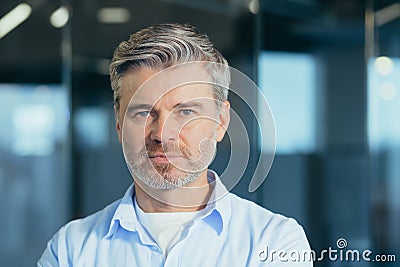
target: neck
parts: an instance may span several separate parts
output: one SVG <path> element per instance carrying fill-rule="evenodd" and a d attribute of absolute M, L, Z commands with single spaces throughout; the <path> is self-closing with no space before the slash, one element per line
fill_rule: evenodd
<path fill-rule="evenodd" d="M 212 191 L 207 179 L 207 170 L 205 170 L 197 179 L 183 187 L 165 190 L 160 190 L 154 189 L 137 182 L 135 178 L 135 195 L 138 205 L 143 211 L 152 213 L 157 212 L 184 212 L 197 211 L 205 208 L 210 197 Z"/>

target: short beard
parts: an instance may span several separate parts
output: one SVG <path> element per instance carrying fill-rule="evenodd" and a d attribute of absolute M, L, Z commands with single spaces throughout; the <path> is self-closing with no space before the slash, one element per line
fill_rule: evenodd
<path fill-rule="evenodd" d="M 194 157 L 186 147 L 182 147 L 176 150 L 173 145 L 162 145 L 159 143 L 146 144 L 146 148 L 142 149 L 137 156 L 131 156 L 130 153 L 126 153 L 126 158 L 128 165 L 128 167 L 132 175 L 145 185 L 153 189 L 166 190 L 182 187 L 190 183 L 198 178 L 213 160 L 216 154 L 216 148 L 215 143 L 202 146 L 201 155 L 206 155 L 203 157 Z M 176 155 L 182 155 L 187 161 L 188 166 L 185 168 L 179 167 L 171 163 L 154 163 L 149 159 L 149 155 L 153 155 L 156 153 L 167 153 L 172 152 Z M 195 161 L 194 158 L 200 158 Z"/>

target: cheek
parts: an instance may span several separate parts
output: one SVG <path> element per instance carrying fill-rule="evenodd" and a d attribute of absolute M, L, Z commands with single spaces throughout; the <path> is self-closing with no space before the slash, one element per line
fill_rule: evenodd
<path fill-rule="evenodd" d="M 211 138 L 215 133 L 216 131 L 216 123 L 213 122 L 209 120 L 200 120 L 189 123 L 183 127 L 179 134 L 180 143 L 181 141 L 185 146 L 197 149 L 202 140 Z"/>
<path fill-rule="evenodd" d="M 122 131 L 123 141 L 123 145 L 127 148 L 129 148 L 129 151 L 135 153 L 135 154 L 143 149 L 145 145 L 145 135 L 144 128 L 142 127 L 138 127 L 128 121 L 125 121 L 124 126 Z"/>

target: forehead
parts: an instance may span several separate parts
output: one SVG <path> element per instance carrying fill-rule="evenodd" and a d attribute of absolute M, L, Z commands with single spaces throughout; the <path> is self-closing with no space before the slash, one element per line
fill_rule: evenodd
<path fill-rule="evenodd" d="M 121 102 L 132 103 L 146 103 L 155 105 L 160 102 L 173 104 L 198 98 L 213 98 L 214 96 L 210 77 L 205 68 L 198 64 L 194 65 L 175 66 L 164 70 L 148 68 L 141 68 L 130 71 L 123 76 L 121 87 L 122 91 L 121 98 Z"/>

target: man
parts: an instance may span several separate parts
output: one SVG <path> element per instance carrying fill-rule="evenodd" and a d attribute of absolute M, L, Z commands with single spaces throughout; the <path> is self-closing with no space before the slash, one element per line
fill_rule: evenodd
<path fill-rule="evenodd" d="M 295 221 L 273 213 L 253 203 L 228 192 L 214 171 L 207 169 L 216 154 L 216 143 L 223 139 L 230 120 L 230 105 L 227 99 L 230 76 L 227 60 L 213 47 L 207 36 L 200 34 L 191 25 L 163 24 L 140 30 L 116 48 L 110 67 L 111 82 L 114 93 L 114 104 L 118 137 L 123 149 L 126 162 L 134 180 L 134 184 L 129 188 L 124 197 L 91 216 L 68 223 L 50 240 L 37 266 L 281 266 L 312 266 L 311 262 L 292 257 L 310 249 L 304 231 Z"/>

